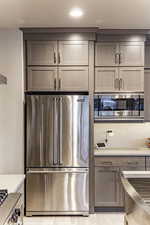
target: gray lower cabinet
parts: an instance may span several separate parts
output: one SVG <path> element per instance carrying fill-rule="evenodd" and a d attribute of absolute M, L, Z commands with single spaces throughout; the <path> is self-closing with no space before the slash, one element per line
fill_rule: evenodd
<path fill-rule="evenodd" d="M 100 209 L 105 208 L 123 208 L 124 206 L 124 191 L 121 182 L 120 175 L 121 171 L 126 170 L 132 171 L 145 170 L 145 157 L 132 157 L 134 156 L 129 157 L 125 156 L 121 157 L 120 156 L 110 157 L 102 157 L 98 156 L 100 157 L 95 157 L 95 207 Z M 148 161 L 148 158 L 147 160 L 147 164 L 150 169 L 150 156 Z"/>
<path fill-rule="evenodd" d="M 117 207 L 121 206 L 121 195 L 120 197 L 121 191 L 119 182 L 119 173 L 118 169 L 112 168 L 95 167 L 95 207 Z"/>

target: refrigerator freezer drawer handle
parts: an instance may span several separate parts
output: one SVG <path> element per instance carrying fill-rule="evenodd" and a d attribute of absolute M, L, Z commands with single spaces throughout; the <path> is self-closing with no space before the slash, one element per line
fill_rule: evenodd
<path fill-rule="evenodd" d="M 38 173 L 43 174 L 56 173 L 88 173 L 88 171 L 39 171 L 41 170 L 37 171 L 28 170 L 27 173 L 30 174 L 28 173 L 35 174 L 40 174 Z"/>

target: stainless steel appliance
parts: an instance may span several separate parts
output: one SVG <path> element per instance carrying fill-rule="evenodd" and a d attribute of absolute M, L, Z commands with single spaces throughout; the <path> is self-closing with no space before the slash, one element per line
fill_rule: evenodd
<path fill-rule="evenodd" d="M 1 201 L 0 208 L 0 225 L 14 225 L 12 224 L 19 225 L 23 225 L 23 205 L 21 197 L 21 194 L 17 193 L 6 194 L 6 191 L 4 194 L 3 190 L 1 191 L 0 189 L 0 197 Z"/>
<path fill-rule="evenodd" d="M 89 211 L 89 174 L 88 170 L 89 164 L 89 102 L 88 95 L 75 95 L 71 94 L 57 95 L 50 95 L 46 94 L 40 95 L 35 94 L 29 95 L 26 96 L 26 113 L 27 121 L 26 129 L 27 137 L 27 145 L 26 164 L 27 168 L 26 193 L 26 216 L 39 215 L 63 214 L 67 215 L 74 214 L 78 214 L 87 215 Z"/>
<path fill-rule="evenodd" d="M 94 114 L 95 120 L 143 120 L 144 118 L 144 94 L 140 93 L 122 93 L 116 94 L 117 93 L 113 94 L 95 94 L 94 97 Z"/>

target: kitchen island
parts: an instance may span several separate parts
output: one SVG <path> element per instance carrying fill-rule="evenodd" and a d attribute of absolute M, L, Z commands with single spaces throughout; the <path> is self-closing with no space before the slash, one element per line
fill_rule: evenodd
<path fill-rule="evenodd" d="M 125 220 L 125 225 L 149 225 L 150 223 L 150 171 L 123 171 L 121 175 L 121 179 L 125 192 L 125 213 L 126 211 Z"/>

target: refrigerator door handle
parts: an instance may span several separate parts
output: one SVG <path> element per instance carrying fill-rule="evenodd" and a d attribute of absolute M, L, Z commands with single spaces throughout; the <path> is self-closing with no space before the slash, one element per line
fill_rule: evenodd
<path fill-rule="evenodd" d="M 43 159 L 44 161 L 43 154 L 43 137 L 44 133 L 43 135 L 44 129 L 44 106 L 42 102 L 41 107 L 41 118 L 42 116 L 41 121 L 41 127 L 40 142 L 41 143 L 40 150 L 40 154 L 41 166 L 43 163 Z"/>
<path fill-rule="evenodd" d="M 59 164 L 62 165 L 63 165 L 62 152 L 62 99 L 63 101 L 62 97 L 60 97 L 59 102 L 59 129 L 60 127 L 59 132 Z"/>
<path fill-rule="evenodd" d="M 54 122 L 53 127 L 54 128 L 53 132 L 54 136 L 53 134 L 53 164 L 56 165 L 58 164 L 58 160 L 57 147 L 57 136 L 58 132 L 57 123 L 57 99 L 58 98 L 54 97 L 54 112 L 53 119 L 54 117 L 53 124 Z"/>

